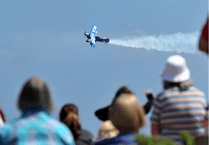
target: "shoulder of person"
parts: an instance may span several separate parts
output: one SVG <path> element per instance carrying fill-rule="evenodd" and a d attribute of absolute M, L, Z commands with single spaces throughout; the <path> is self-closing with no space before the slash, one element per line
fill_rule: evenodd
<path fill-rule="evenodd" d="M 167 89 L 161 92 L 155 97 L 157 101 L 158 100 L 161 101 L 159 100 L 164 100 L 165 97 L 177 91 L 179 91 L 179 88 L 177 87 L 174 87 Z"/>
<path fill-rule="evenodd" d="M 189 87 L 188 91 L 194 91 L 194 92 L 199 94 L 201 96 L 205 96 L 204 92 L 203 92 L 197 88 L 193 86 L 191 87 Z"/>
<path fill-rule="evenodd" d="M 155 96 L 156 100 L 161 100 L 166 96 L 166 92 L 164 91 L 160 92 L 156 97 Z"/>
<path fill-rule="evenodd" d="M 70 129 L 63 123 L 51 117 L 47 118 L 45 122 L 43 122 L 41 126 L 46 129 L 52 130 L 57 134 L 63 135 L 64 134 L 72 135 Z"/>
<path fill-rule="evenodd" d="M 93 144 L 94 140 L 93 142 L 94 137 L 93 137 L 92 133 L 91 133 L 88 131 L 84 129 L 81 129 L 81 135 L 77 138 L 79 139 L 75 140 L 76 144 L 81 144 L 79 143 L 83 144 L 83 143 L 91 145 L 89 144 Z"/>
<path fill-rule="evenodd" d="M 81 132 L 86 135 L 91 136 L 93 139 L 93 134 L 89 131 L 85 129 L 81 129 Z"/>
<path fill-rule="evenodd" d="M 48 122 L 54 127 L 52 128 L 56 128 L 56 130 L 60 132 L 64 132 L 69 131 L 69 128 L 63 123 L 59 121 L 52 118 L 51 121 Z"/>
<path fill-rule="evenodd" d="M 0 140 L 4 141 L 7 140 L 14 130 L 14 128 L 17 128 L 15 127 L 20 125 L 18 125 L 19 123 L 19 119 L 15 119 L 11 121 L 6 123 L 6 124 L 3 125 L 5 126 L 0 127 Z"/>
<path fill-rule="evenodd" d="M 5 125 L 0 128 L 4 131 L 9 130 L 10 130 L 17 125 L 19 126 L 20 120 L 21 119 L 17 118 L 12 120 L 11 121 L 4 124 Z"/>
<path fill-rule="evenodd" d="M 64 142 L 68 144 L 74 145 L 74 139 L 72 134 L 69 128 L 64 124 L 56 120 L 54 120 L 54 123 L 56 123 L 56 128 L 55 126 L 56 133 L 63 141 Z"/>
<path fill-rule="evenodd" d="M 100 145 L 113 144 L 117 144 L 114 142 L 114 138 L 109 138 L 107 139 L 106 139 L 96 142 L 95 145 Z"/>

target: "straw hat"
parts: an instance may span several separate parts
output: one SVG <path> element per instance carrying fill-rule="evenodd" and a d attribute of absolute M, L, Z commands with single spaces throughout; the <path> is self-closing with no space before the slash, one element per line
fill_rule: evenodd
<path fill-rule="evenodd" d="M 171 82 L 175 82 L 176 83 L 185 81 L 190 79 L 190 72 L 186 64 L 186 62 L 184 58 L 182 56 L 178 55 L 174 55 L 172 56 L 171 56 L 167 59 L 166 64 L 165 70 L 163 72 L 161 76 L 163 80 Z"/>

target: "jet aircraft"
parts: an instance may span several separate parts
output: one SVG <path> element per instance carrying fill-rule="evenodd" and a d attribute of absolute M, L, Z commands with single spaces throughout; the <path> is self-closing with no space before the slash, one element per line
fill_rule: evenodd
<path fill-rule="evenodd" d="M 107 45 L 109 41 L 109 38 L 104 37 L 106 38 L 101 38 L 97 36 L 97 30 L 98 26 L 97 25 L 93 25 L 91 30 L 90 33 L 86 33 L 86 31 L 84 34 L 87 38 L 86 42 L 89 42 L 92 47 L 95 48 L 95 45 L 96 41 L 101 42 L 102 42 Z M 89 40 L 90 38 L 90 42 Z"/>

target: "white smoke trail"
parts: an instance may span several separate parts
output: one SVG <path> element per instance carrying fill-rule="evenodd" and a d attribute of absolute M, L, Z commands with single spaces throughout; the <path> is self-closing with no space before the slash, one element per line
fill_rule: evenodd
<path fill-rule="evenodd" d="M 153 49 L 160 51 L 175 52 L 182 53 L 180 52 L 191 53 L 198 53 L 197 46 L 200 34 L 199 32 L 187 33 L 179 33 L 181 32 L 169 35 L 149 36 L 141 36 L 125 37 L 122 39 L 117 38 L 115 39 L 110 39 L 110 40 L 109 44 L 118 45 L 129 47 L 138 48 L 144 48 L 148 50 Z"/>

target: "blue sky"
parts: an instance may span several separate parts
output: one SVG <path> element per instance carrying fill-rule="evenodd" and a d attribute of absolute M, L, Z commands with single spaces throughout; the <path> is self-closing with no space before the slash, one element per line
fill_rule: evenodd
<path fill-rule="evenodd" d="M 126 36 L 157 36 L 163 34 L 169 35 L 180 32 L 183 33 L 192 33 L 196 31 L 200 31 L 206 19 L 208 11 L 208 5 L 207 0 L 180 0 L 128 0 L 100 1 L 96 0 L 88 1 L 83 0 L 77 1 L 68 1 L 42 0 L 30 1 L 22 0 L 16 1 L 2 1 L 0 7 L 0 74 L 1 78 L 0 85 L 0 93 L 1 97 L 0 106 L 5 113 L 8 121 L 18 117 L 20 113 L 17 108 L 17 97 L 24 82 L 29 78 L 33 76 L 38 76 L 46 80 L 50 87 L 55 103 L 55 109 L 52 115 L 57 120 L 61 107 L 67 103 L 75 103 L 79 108 L 79 113 L 83 128 L 87 129 L 92 132 L 95 137 L 97 136 L 99 127 L 102 123 L 94 116 L 94 112 L 98 109 L 110 104 L 118 88 L 124 85 L 128 86 L 137 96 L 143 105 L 147 102 L 145 95 L 146 89 L 152 89 L 154 96 L 162 91 L 162 87 L 160 75 L 165 66 L 165 60 L 171 55 L 178 54 L 175 52 L 166 52 L 154 50 L 148 50 L 141 48 L 134 48 L 111 45 L 105 45 L 101 43 L 97 43 L 95 49 L 85 42 L 86 38 L 83 35 L 85 29 L 88 33 L 93 25 L 98 25 L 98 35 L 102 37 L 117 38 L 122 38 Z M 208 59 L 206 55 L 201 53 L 200 54 L 180 53 L 186 59 L 196 86 L 208 96 Z M 150 123 L 149 119 L 151 112 L 147 117 L 147 126 L 141 132 L 150 136 Z"/>

